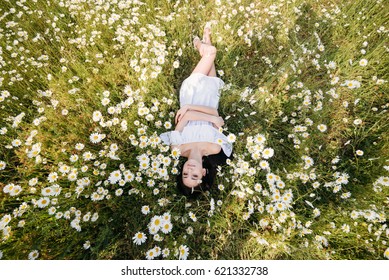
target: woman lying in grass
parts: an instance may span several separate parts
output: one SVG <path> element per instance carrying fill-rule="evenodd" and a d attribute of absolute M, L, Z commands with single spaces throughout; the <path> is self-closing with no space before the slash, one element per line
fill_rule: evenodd
<path fill-rule="evenodd" d="M 178 148 L 182 156 L 188 159 L 183 166 L 178 177 L 178 187 L 185 195 L 189 195 L 195 192 L 199 192 L 209 190 L 213 183 L 216 173 L 217 166 L 225 163 L 227 158 L 231 156 L 232 150 L 232 146 L 227 140 L 226 136 L 218 130 L 225 124 L 223 120 L 218 113 L 220 90 L 224 83 L 220 78 L 216 77 L 216 71 L 214 63 L 216 56 L 216 48 L 211 44 L 210 33 L 210 28 L 208 24 L 204 28 L 203 42 L 197 36 L 192 42 L 202 57 L 191 74 L 182 84 L 180 91 L 180 108 L 177 113 L 175 118 L 176 124 L 175 130 L 161 134 L 161 139 L 173 149 Z"/>

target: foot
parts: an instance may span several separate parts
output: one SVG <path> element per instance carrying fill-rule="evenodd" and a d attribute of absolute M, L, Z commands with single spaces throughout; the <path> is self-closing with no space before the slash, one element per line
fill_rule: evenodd
<path fill-rule="evenodd" d="M 194 47 L 198 50 L 201 56 L 203 57 L 204 55 L 208 57 L 208 56 L 215 55 L 216 53 L 216 48 L 213 46 L 211 44 L 209 33 L 210 32 L 205 32 L 204 35 L 206 42 L 201 41 L 199 37 L 196 36 L 193 41 L 193 43 Z M 207 43 L 208 41 L 209 43 L 209 44 Z"/>
<path fill-rule="evenodd" d="M 199 50 L 201 46 L 202 42 L 198 36 L 195 36 L 193 40 L 193 44 L 196 49 Z"/>
<path fill-rule="evenodd" d="M 208 21 L 204 27 L 203 36 L 203 43 L 210 45 L 212 45 L 210 36 L 211 32 L 211 23 L 209 22 Z"/>

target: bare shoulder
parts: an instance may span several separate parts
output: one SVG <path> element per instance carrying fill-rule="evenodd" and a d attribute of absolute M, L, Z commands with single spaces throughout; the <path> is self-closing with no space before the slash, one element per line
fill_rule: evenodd
<path fill-rule="evenodd" d="M 218 154 L 220 152 L 221 148 L 221 146 L 215 143 L 206 142 L 204 143 L 202 148 L 206 151 L 204 152 L 209 155 Z"/>
<path fill-rule="evenodd" d="M 187 156 L 188 152 L 188 151 L 197 146 L 199 148 L 204 151 L 204 154 L 210 155 L 217 154 L 220 152 L 221 148 L 221 146 L 215 143 L 207 142 L 191 142 L 193 143 L 188 143 L 179 145 L 179 147 L 177 146 L 171 146 L 172 149 L 175 149 L 172 147 L 178 147 L 180 151 L 182 156 Z"/>

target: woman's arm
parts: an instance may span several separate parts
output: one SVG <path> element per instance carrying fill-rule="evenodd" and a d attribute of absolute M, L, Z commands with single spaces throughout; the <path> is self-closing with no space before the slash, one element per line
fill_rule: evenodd
<path fill-rule="evenodd" d="M 192 105 L 188 104 L 190 105 L 185 105 L 177 111 L 176 117 L 175 120 L 176 123 L 179 122 L 182 117 L 189 111 L 195 111 L 211 115 L 215 116 L 219 116 L 217 109 L 212 107 L 206 106 L 196 105 Z"/>
<path fill-rule="evenodd" d="M 210 115 L 219 116 L 217 109 L 212 107 L 207 106 L 195 105 L 187 105 L 189 106 L 189 110 L 197 111 L 200 112 L 205 113 Z"/>
<path fill-rule="evenodd" d="M 221 117 L 204 113 L 196 111 L 187 111 L 185 114 L 177 124 L 175 130 L 180 131 L 182 131 L 186 124 L 190 121 L 206 121 L 211 122 L 218 128 L 224 125 L 224 121 Z"/>

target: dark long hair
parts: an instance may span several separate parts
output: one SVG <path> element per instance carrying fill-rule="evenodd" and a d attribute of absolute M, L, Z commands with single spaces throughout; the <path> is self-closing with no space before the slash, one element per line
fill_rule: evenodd
<path fill-rule="evenodd" d="M 225 165 L 228 158 L 232 158 L 226 156 L 222 149 L 219 153 L 214 155 L 205 156 L 202 158 L 202 162 L 203 168 L 205 168 L 207 173 L 203 176 L 201 184 L 194 188 L 193 194 L 192 189 L 184 185 L 182 178 L 183 165 L 182 164 L 179 170 L 179 174 L 177 176 L 177 184 L 178 188 L 183 195 L 187 196 L 196 197 L 201 193 L 210 190 L 213 185 L 217 172 L 217 167 L 220 166 Z"/>

